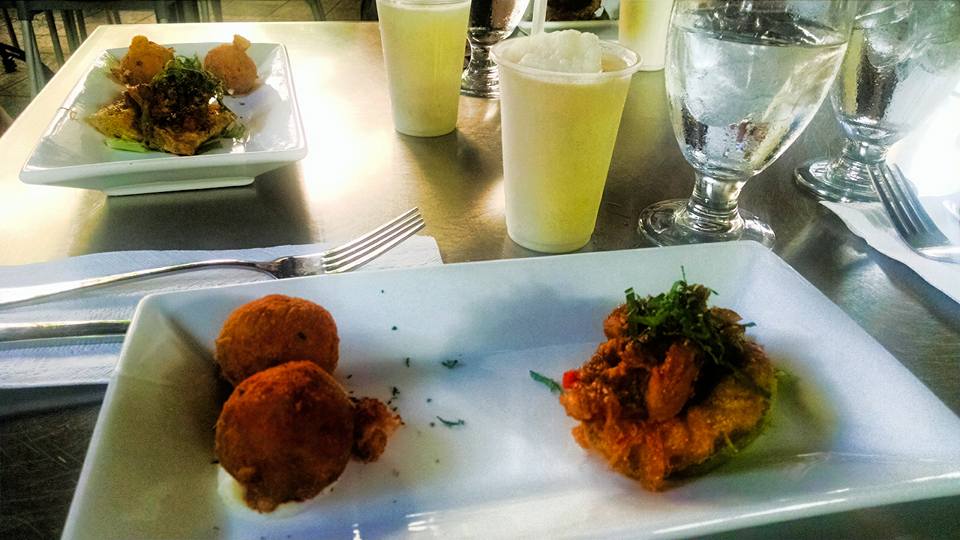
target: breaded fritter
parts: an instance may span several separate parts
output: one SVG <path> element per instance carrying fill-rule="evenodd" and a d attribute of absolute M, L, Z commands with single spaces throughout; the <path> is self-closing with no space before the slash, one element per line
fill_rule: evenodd
<path fill-rule="evenodd" d="M 239 307 L 228 316 L 215 343 L 215 358 L 224 377 L 235 385 L 252 375 L 267 368 L 292 360 L 309 360 L 331 374 L 337 366 L 339 351 L 339 339 L 335 322 L 331 314 L 321 306 L 304 299 L 280 295 L 269 295 Z"/>
<path fill-rule="evenodd" d="M 223 83 L 227 94 L 234 95 L 239 95 L 248 93 L 256 87 L 257 81 L 257 66 L 245 51 L 250 47 L 250 42 L 239 35 L 234 35 L 232 43 L 219 45 L 208 52 L 203 63 L 204 68 L 215 74 Z"/>
<path fill-rule="evenodd" d="M 364 397 L 354 401 L 355 410 L 353 456 L 360 461 L 369 463 L 377 460 L 385 450 L 388 439 L 403 423 L 400 416 L 391 412 L 384 403 L 376 399 Z"/>
<path fill-rule="evenodd" d="M 174 56 L 173 49 L 154 43 L 144 36 L 138 34 L 132 40 L 127 53 L 121 60 L 117 75 L 122 83 L 131 86 L 148 83 L 159 73 Z"/>
<path fill-rule="evenodd" d="M 354 408 L 346 393 L 330 374 L 309 361 L 294 361 L 270 368 L 251 376 L 237 386 L 225 404 L 216 425 L 216 452 L 221 466 L 246 488 L 245 498 L 248 505 L 259 512 L 270 512 L 283 502 L 306 500 L 315 496 L 339 477 L 349 461 L 354 441 Z"/>

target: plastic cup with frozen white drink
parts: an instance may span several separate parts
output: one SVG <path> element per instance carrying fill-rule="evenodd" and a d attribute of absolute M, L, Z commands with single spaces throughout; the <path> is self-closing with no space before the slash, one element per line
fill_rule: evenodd
<path fill-rule="evenodd" d="M 640 70 L 645 71 L 656 71 L 664 68 L 667 39 L 673 0 L 621 0 L 619 8 L 619 42 L 632 49 L 640 55 L 642 59 Z"/>
<path fill-rule="evenodd" d="M 522 246 L 536 251 L 557 253 L 577 250 L 587 244 L 593 232 L 632 74 L 638 69 L 639 58 L 635 52 L 616 43 L 601 41 L 593 34 L 565 30 L 506 40 L 495 46 L 491 52 L 500 69 L 501 87 L 501 122 L 507 231 L 511 239 Z"/>
<path fill-rule="evenodd" d="M 380 33 L 387 73 L 395 129 L 404 134 L 426 137 L 445 135 L 456 128 L 460 91 L 460 76 L 462 72 L 470 7 L 470 0 L 377 0 Z"/>

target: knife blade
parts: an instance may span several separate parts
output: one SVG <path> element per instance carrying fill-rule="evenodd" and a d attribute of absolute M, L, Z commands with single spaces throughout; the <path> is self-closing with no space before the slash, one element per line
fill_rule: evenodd
<path fill-rule="evenodd" d="M 0 323 L 0 342 L 71 338 L 90 338 L 114 336 L 124 336 L 130 324 L 130 320 L 95 320 L 93 321 L 66 321 L 19 323 Z"/>

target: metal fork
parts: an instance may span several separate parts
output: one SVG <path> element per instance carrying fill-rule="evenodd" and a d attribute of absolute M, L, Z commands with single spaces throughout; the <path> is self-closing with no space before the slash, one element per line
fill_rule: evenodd
<path fill-rule="evenodd" d="M 25 287 L 0 291 L 0 308 L 37 302 L 51 297 L 123 282 L 169 274 L 223 267 L 246 269 L 266 274 L 276 279 L 345 272 L 355 269 L 371 261 L 402 242 L 424 227 L 424 222 L 418 208 L 413 208 L 374 230 L 347 243 L 316 254 L 282 257 L 269 261 L 254 261 L 231 259 L 208 260 L 141 270 L 95 278 Z"/>
<path fill-rule="evenodd" d="M 955 263 L 960 263 L 960 246 L 952 244 L 948 238 L 942 233 L 924 209 L 912 185 L 907 181 L 899 167 L 882 165 L 870 168 L 870 177 L 890 218 L 901 237 L 915 252 L 930 259 Z"/>

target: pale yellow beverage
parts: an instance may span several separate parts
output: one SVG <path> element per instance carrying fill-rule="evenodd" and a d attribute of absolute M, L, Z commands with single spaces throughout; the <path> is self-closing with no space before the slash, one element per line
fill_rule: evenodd
<path fill-rule="evenodd" d="M 502 42 L 493 48 L 493 55 L 500 68 L 501 86 L 501 114 L 506 220 L 509 237 L 522 246 L 537 251 L 555 253 L 574 251 L 586 245 L 593 232 L 631 78 L 637 67 L 637 55 L 616 43 L 601 42 L 603 73 L 565 73 L 546 71 L 517 64 L 510 54 L 511 42 L 530 38 L 523 37 Z"/>
<path fill-rule="evenodd" d="M 377 0 L 380 31 L 388 79 L 395 129 L 404 134 L 427 137 L 443 135 L 455 130 L 459 103 L 460 77 L 463 67 L 470 0 Z"/>
<path fill-rule="evenodd" d="M 651 71 L 663 69 L 665 60 L 666 42 L 670 16 L 673 0 L 621 0 L 619 15 L 619 42 L 637 52 L 641 59 L 640 70 Z"/>

